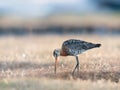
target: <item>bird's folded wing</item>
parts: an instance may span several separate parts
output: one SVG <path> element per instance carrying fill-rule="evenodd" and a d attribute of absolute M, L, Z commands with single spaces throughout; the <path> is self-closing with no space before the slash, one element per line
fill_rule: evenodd
<path fill-rule="evenodd" d="M 64 42 L 62 46 L 62 50 L 64 51 L 69 55 L 77 55 L 87 50 L 92 48 L 92 46 L 93 48 L 95 44 L 94 44 L 87 42 L 79 40 L 75 40 L 71 39 L 72 40 L 68 40 Z"/>

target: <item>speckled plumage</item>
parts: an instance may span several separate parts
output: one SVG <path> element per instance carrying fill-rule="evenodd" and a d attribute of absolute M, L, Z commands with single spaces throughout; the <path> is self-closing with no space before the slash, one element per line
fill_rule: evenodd
<path fill-rule="evenodd" d="M 99 44 L 95 44 L 88 42 L 87 42 L 81 40 L 72 39 L 65 41 L 62 45 L 62 51 L 66 52 L 67 55 L 70 55 L 75 56 L 79 54 L 80 54 L 85 51 L 93 48 L 98 47 L 101 45 Z"/>

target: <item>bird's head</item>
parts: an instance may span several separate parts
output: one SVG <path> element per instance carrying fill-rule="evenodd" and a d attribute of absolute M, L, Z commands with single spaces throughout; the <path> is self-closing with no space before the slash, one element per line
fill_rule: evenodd
<path fill-rule="evenodd" d="M 53 55 L 55 58 L 56 60 L 59 55 L 60 57 L 60 49 L 55 49 L 53 53 Z"/>
<path fill-rule="evenodd" d="M 55 74 L 56 72 L 57 64 L 58 56 L 60 56 L 60 49 L 55 49 L 53 53 L 53 55 L 55 58 Z"/>

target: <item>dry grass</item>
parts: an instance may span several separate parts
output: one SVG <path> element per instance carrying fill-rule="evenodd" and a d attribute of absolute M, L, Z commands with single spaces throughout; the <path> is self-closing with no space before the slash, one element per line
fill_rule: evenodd
<path fill-rule="evenodd" d="M 119 41 L 120 36 L 108 36 L 86 35 L 61 35 L 63 36 L 55 35 L 48 35 L 44 36 L 28 36 L 20 37 L 12 36 L 4 37 L 0 37 L 0 85 L 2 86 L 0 89 L 11 90 L 9 89 L 20 90 L 26 89 L 32 90 L 34 89 L 37 90 L 41 89 L 41 90 L 45 89 L 54 90 L 74 90 L 81 90 L 79 89 L 86 90 L 118 90 L 120 89 L 119 85 L 120 73 L 120 39 Z M 90 41 L 96 43 L 101 43 L 102 47 L 98 49 L 93 49 L 88 51 L 84 53 L 79 56 L 80 64 L 80 71 L 79 75 L 77 74 L 73 77 L 71 73 L 76 63 L 74 57 L 60 57 L 58 71 L 57 70 L 57 75 L 54 75 L 54 59 L 52 55 L 52 51 L 56 48 L 59 48 L 64 40 L 70 39 L 71 38 L 75 38 L 83 40 Z"/>
<path fill-rule="evenodd" d="M 81 80 L 77 79 L 79 80 L 57 80 L 42 78 L 43 79 L 34 78 L 30 78 L 24 79 L 26 78 L 22 79 L 24 78 L 20 79 L 16 79 L 12 80 L 10 79 L 4 80 L 1 82 L 0 83 L 1 86 L 0 87 L 1 90 L 4 90 L 2 89 L 7 90 L 118 90 L 120 89 L 120 85 L 117 83 L 112 82 L 112 83 L 109 81 L 100 80 L 96 82 L 92 82 L 89 80 L 85 81 Z"/>

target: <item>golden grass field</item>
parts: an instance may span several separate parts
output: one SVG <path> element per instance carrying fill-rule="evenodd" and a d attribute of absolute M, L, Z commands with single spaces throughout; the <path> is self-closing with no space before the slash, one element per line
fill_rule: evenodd
<path fill-rule="evenodd" d="M 39 36 L 29 35 L 27 36 L 1 36 L 0 39 L 0 90 L 120 90 L 120 40 L 120 36 L 114 36 L 110 35 L 106 36 L 94 35 L 41 35 Z M 57 73 L 55 76 L 54 71 L 54 61 L 55 61 L 52 53 L 55 48 L 60 48 L 64 40 L 70 39 L 72 38 L 79 39 L 95 43 L 100 43 L 103 45 L 99 48 L 97 48 L 87 51 L 79 56 L 80 65 L 80 69 L 79 76 L 76 72 L 75 76 L 72 76 L 71 73 L 75 66 L 76 62 L 75 57 L 71 56 L 65 57 L 59 57 L 59 64 L 57 69 Z"/>

